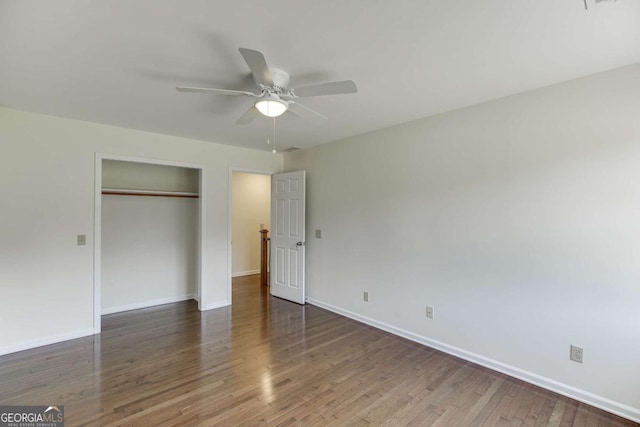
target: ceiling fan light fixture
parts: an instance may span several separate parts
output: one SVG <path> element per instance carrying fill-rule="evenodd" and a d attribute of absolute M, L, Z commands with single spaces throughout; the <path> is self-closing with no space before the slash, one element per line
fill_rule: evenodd
<path fill-rule="evenodd" d="M 272 118 L 279 117 L 289 110 L 302 115 L 313 114 L 327 120 L 325 116 L 298 102 L 298 98 L 356 93 L 357 87 L 354 81 L 350 80 L 315 83 L 295 88 L 289 88 L 290 78 L 286 71 L 268 66 L 263 53 L 253 49 L 240 48 L 239 51 L 250 70 L 256 87 L 253 91 L 236 90 L 215 88 L 178 86 L 176 89 L 181 92 L 190 92 L 232 96 L 247 97 L 251 98 L 253 103 L 243 115 L 236 121 L 236 125 L 247 125 L 260 115 Z M 614 0 L 588 0 L 592 1 L 616 1 Z"/>
<path fill-rule="evenodd" d="M 287 111 L 288 107 L 288 103 L 282 100 L 278 97 L 274 95 L 268 95 L 263 98 L 259 99 L 255 104 L 256 109 L 265 116 L 270 117 L 277 117 L 283 114 Z"/>

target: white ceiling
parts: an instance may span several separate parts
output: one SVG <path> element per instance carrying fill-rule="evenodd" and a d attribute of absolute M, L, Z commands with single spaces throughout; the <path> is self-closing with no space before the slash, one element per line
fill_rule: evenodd
<path fill-rule="evenodd" d="M 0 106 L 264 150 L 273 122 L 261 116 L 245 128 L 234 124 L 250 105 L 250 99 L 175 92 L 176 84 L 252 90 L 248 69 L 237 49 L 245 47 L 263 51 L 270 66 L 284 69 L 292 75 L 292 86 L 320 81 L 354 79 L 360 88 L 357 94 L 305 99 L 303 103 L 329 117 L 329 121 L 286 115 L 276 120 L 278 145 L 308 147 L 500 97 L 537 88 L 640 61 L 640 0 L 598 3 L 588 0 L 589 11 L 585 11 L 583 0 L 269 0 L 218 1 L 206 0 L 55 0 L 0 0 Z"/>

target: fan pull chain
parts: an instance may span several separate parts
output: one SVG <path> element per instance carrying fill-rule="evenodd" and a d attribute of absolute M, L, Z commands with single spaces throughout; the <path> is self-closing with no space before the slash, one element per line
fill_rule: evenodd
<path fill-rule="evenodd" d="M 273 121 L 273 148 L 272 153 L 276 154 L 274 153 L 278 152 L 276 150 L 276 139 L 275 135 L 276 123 L 276 119 L 274 116 Z"/>

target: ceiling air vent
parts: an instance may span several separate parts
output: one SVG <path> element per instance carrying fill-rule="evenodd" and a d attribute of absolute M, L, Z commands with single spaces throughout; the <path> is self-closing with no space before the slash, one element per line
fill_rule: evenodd
<path fill-rule="evenodd" d="M 288 153 L 297 151 L 302 149 L 302 147 L 296 146 L 292 146 L 278 151 L 282 152 L 286 152 Z"/>

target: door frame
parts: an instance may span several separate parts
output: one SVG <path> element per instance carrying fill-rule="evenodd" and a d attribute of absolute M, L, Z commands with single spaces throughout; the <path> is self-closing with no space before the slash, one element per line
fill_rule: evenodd
<path fill-rule="evenodd" d="M 233 185 L 233 173 L 236 172 L 271 176 L 277 172 L 268 170 L 236 167 L 232 166 L 229 167 L 228 186 L 228 202 L 227 247 L 228 258 L 227 274 L 228 280 L 227 289 L 228 301 L 231 306 L 232 304 L 232 229 L 232 219 L 233 211 L 232 207 Z"/>
<path fill-rule="evenodd" d="M 205 291 L 204 286 L 206 274 L 205 252 L 206 214 L 206 188 L 205 169 L 203 165 L 198 164 L 142 157 L 130 156 L 95 152 L 94 203 L 94 278 L 93 282 L 94 294 L 94 326 L 94 334 L 99 334 L 101 330 L 101 274 L 102 270 L 101 266 L 102 208 L 102 166 L 103 160 L 114 160 L 179 167 L 199 170 L 198 229 L 198 252 L 196 272 L 196 290 L 199 311 L 204 309 L 203 303 Z"/>

